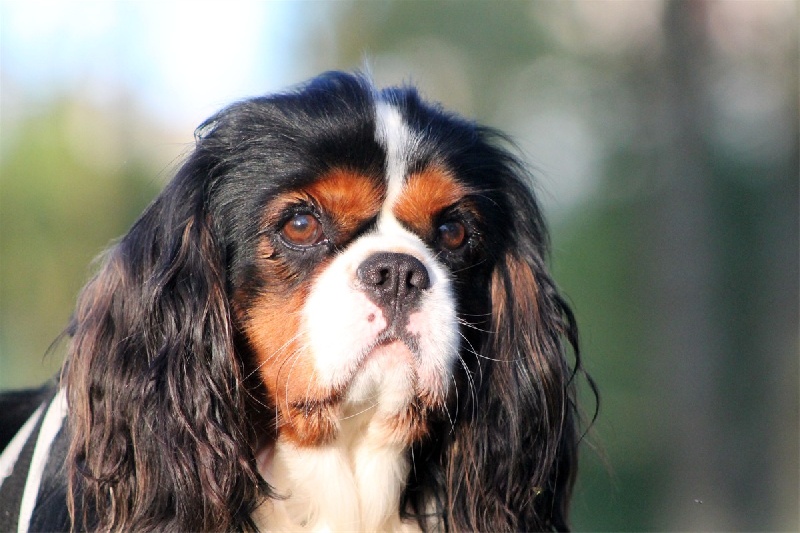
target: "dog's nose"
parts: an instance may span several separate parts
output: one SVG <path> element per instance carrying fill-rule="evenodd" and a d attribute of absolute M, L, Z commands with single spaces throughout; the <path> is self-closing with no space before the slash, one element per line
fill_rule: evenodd
<path fill-rule="evenodd" d="M 421 261 L 409 254 L 382 252 L 373 254 L 360 264 L 356 273 L 358 279 L 363 285 L 363 289 L 370 299 L 387 313 L 387 320 L 391 323 L 395 318 L 395 314 L 402 315 L 413 309 L 419 300 L 421 293 L 430 286 L 430 278 L 427 270 Z"/>

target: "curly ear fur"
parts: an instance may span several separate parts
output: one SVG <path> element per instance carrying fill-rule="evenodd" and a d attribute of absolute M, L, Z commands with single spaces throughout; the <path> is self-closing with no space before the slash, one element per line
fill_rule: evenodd
<path fill-rule="evenodd" d="M 457 529 L 494 530 L 567 530 L 567 508 L 577 464 L 572 375 L 565 358 L 562 335 L 566 335 L 577 354 L 574 319 L 543 268 L 538 254 L 522 245 L 518 250 L 508 250 L 493 271 L 491 282 L 491 332 L 479 352 L 482 356 L 476 382 L 474 417 L 466 422 L 456 434 L 447 456 L 451 496 L 457 499 L 448 506 L 451 514 L 448 521 Z"/>
<path fill-rule="evenodd" d="M 73 433 L 68 459 L 70 505 L 73 527 L 103 530 L 210 530 L 255 529 L 249 515 L 263 488 L 250 445 L 253 431 L 246 423 L 240 364 L 234 354 L 234 343 L 227 296 L 225 262 L 207 209 L 207 195 L 195 174 L 208 171 L 209 163 L 196 154 L 121 241 L 110 250 L 98 275 L 84 288 L 68 332 L 73 337 L 64 376 L 70 405 L 69 420 Z"/>
<path fill-rule="evenodd" d="M 498 237 L 488 275 L 490 282 L 472 294 L 469 312 L 474 321 L 463 329 L 462 382 L 453 421 L 445 420 L 436 435 L 446 435 L 416 447 L 413 452 L 417 458 L 404 499 L 422 527 L 430 527 L 432 511 L 449 531 L 524 531 L 568 529 L 568 505 L 575 479 L 578 446 L 575 376 L 582 372 L 576 321 L 547 271 L 548 238 L 541 212 L 530 189 L 530 177 L 517 159 L 496 144 L 507 141 L 499 132 L 478 128 L 478 141 L 469 149 L 479 153 L 481 162 L 491 161 L 491 168 L 477 167 L 487 185 L 482 197 L 494 205 L 501 218 L 488 221 Z M 574 357 L 574 366 L 569 363 L 568 344 Z M 585 376 L 591 389 L 596 392 L 591 378 Z"/>
<path fill-rule="evenodd" d="M 566 336 L 578 358 L 576 326 L 572 314 L 544 269 L 540 250 L 535 247 L 530 234 L 522 233 L 516 248 L 506 251 L 492 273 L 490 289 L 491 309 L 490 333 L 484 340 L 477 374 L 474 378 L 476 390 L 475 405 L 464 409 L 475 415 L 461 425 L 447 453 L 446 464 L 450 498 L 448 522 L 457 530 L 470 529 L 483 531 L 566 530 L 568 505 L 577 465 L 573 375 L 568 366 L 562 338 Z"/>

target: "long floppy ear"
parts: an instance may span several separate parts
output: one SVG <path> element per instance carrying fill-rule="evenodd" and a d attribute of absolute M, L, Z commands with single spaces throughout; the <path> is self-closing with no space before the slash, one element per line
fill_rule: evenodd
<path fill-rule="evenodd" d="M 99 272 L 83 290 L 68 332 L 73 337 L 64 374 L 68 395 L 71 444 L 67 461 L 70 487 L 69 505 L 74 527 L 104 530 L 211 530 L 256 529 L 248 515 L 264 484 L 258 475 L 251 447 L 251 430 L 246 423 L 240 364 L 235 354 L 227 294 L 225 261 L 208 208 L 210 162 L 196 153 L 118 244 L 109 251 Z"/>
<path fill-rule="evenodd" d="M 448 498 L 445 517 L 449 530 L 509 531 L 568 530 L 568 505 L 576 473 L 578 440 L 574 377 L 581 369 L 576 323 L 569 307 L 560 295 L 546 268 L 547 236 L 538 206 L 524 181 L 510 175 L 504 186 L 507 213 L 513 213 L 505 245 L 497 252 L 487 296 L 490 317 L 476 354 L 470 355 L 478 367 L 473 367 L 471 380 L 474 394 L 462 395 L 461 420 L 455 425 L 453 438 L 444 450 L 445 475 Z M 567 343 L 571 346 L 575 361 L 571 366 Z"/>

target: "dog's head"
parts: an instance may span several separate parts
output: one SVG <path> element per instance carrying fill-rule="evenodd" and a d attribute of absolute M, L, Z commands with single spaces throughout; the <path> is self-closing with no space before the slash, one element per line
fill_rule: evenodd
<path fill-rule="evenodd" d="M 503 136 L 423 102 L 411 87 L 378 91 L 363 77 L 331 72 L 289 93 L 243 101 L 222 111 L 198 129 L 196 147 L 173 180 L 108 256 L 102 269 L 84 291 L 70 329 L 73 339 L 66 372 L 73 439 L 70 454 L 73 491 L 84 501 L 83 512 L 102 527 L 172 523 L 188 529 L 224 529 L 251 526 L 249 511 L 269 490 L 257 472 L 255 454 L 279 438 L 310 448 L 336 440 L 343 419 L 372 408 L 386 444 L 403 446 L 414 460 L 400 507 L 409 514 L 435 513 L 435 520 L 451 529 L 563 528 L 575 470 L 574 374 L 580 370 L 575 320 L 545 269 L 546 232 L 524 168 L 504 147 Z M 572 345 L 574 357 L 567 357 L 564 339 Z"/>

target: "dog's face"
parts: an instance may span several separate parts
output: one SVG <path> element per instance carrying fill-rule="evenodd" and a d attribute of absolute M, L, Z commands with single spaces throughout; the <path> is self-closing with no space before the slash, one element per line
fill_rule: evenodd
<path fill-rule="evenodd" d="M 576 446 L 574 384 L 581 367 L 574 316 L 546 271 L 547 233 L 524 166 L 508 149 L 504 136 L 423 102 L 412 87 L 378 90 L 364 77 L 332 72 L 288 93 L 247 100 L 226 108 L 199 128 L 195 149 L 161 194 L 107 256 L 99 272 L 84 289 L 67 333 L 72 337 L 65 374 L 73 435 L 68 457 L 70 483 L 97 515 L 97 529 L 136 529 L 140 525 L 171 524 L 175 530 L 227 530 L 254 527 L 250 510 L 269 493 L 261 477 L 259 460 L 282 443 L 312 455 L 367 432 L 371 452 L 391 450 L 402 469 L 385 465 L 384 493 L 398 513 L 414 511 L 423 526 L 428 514 L 451 530 L 566 529 L 566 509 L 575 473 Z"/>
<path fill-rule="evenodd" d="M 487 238 L 492 235 L 486 218 L 494 218 L 482 184 L 469 182 L 446 155 L 435 153 L 443 146 L 435 131 L 424 132 L 410 122 L 402 105 L 383 102 L 359 108 L 363 123 L 339 123 L 331 130 L 320 123 L 312 125 L 313 136 L 341 139 L 330 151 L 349 150 L 336 162 L 300 160 L 311 164 L 294 170 L 292 177 L 260 176 L 268 195 L 260 196 L 251 209 L 258 223 L 254 238 L 242 240 L 255 246 L 234 282 L 234 309 L 257 371 L 278 414 L 279 432 L 301 444 L 319 444 L 336 437 L 339 419 L 368 408 L 376 410 L 389 441 L 412 442 L 424 434 L 429 414 L 442 414 L 457 379 L 460 351 L 472 335 L 461 330 L 485 322 L 485 304 L 471 286 L 486 285 Z M 369 143 L 351 137 L 370 131 Z"/>

